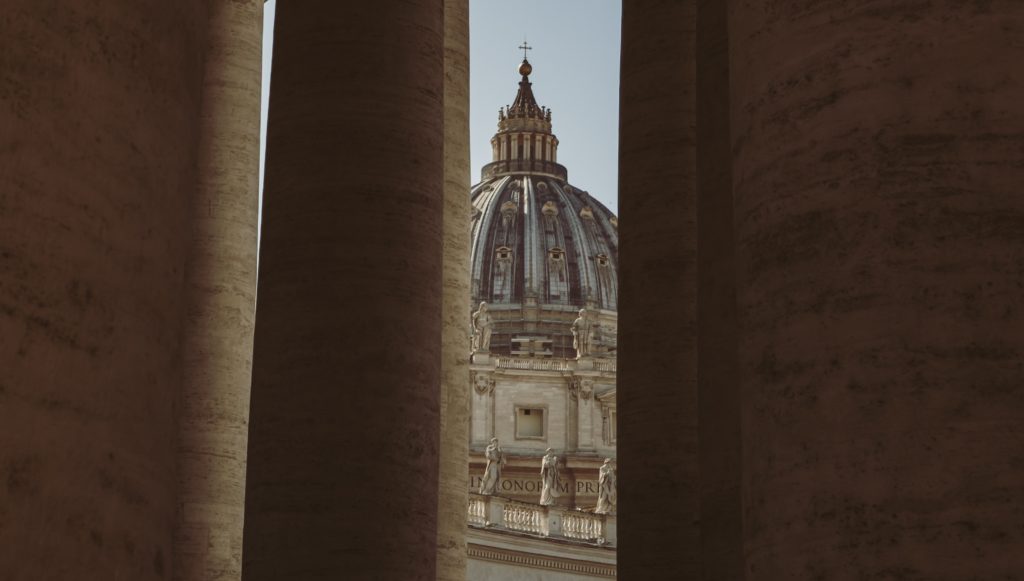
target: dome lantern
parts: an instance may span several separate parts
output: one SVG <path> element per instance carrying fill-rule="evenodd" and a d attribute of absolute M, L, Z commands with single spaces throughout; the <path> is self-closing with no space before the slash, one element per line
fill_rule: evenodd
<path fill-rule="evenodd" d="M 567 176 L 566 169 L 557 163 L 558 138 L 552 133 L 551 111 L 537 103 L 529 77 L 533 71 L 532 65 L 525 56 L 525 52 L 532 48 L 524 43 L 520 48 L 524 50 L 524 56 L 517 70 L 521 77 L 518 90 L 512 104 L 499 109 L 498 130 L 491 140 L 492 150 L 492 162 L 483 168 L 483 178 L 523 171 L 532 174 L 543 174 L 566 180 Z"/>

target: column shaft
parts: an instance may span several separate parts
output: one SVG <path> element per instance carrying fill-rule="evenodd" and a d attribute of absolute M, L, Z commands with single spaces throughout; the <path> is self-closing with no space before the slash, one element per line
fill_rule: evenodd
<path fill-rule="evenodd" d="M 442 0 L 384 0 L 368 3 L 311 0 L 280 3 L 276 10 L 253 371 L 243 564 L 245 580 L 433 579 L 436 571 L 442 283 L 442 216 L 444 207 L 443 8 Z"/>
<path fill-rule="evenodd" d="M 698 146 L 696 154 L 698 203 L 698 332 L 700 479 L 700 510 L 702 577 L 705 581 L 735 581 L 743 578 L 741 483 L 741 447 L 739 390 L 736 366 L 737 357 L 734 220 L 732 190 L 732 161 L 729 110 L 730 97 L 727 16 L 727 3 L 720 0 L 700 0 L 697 7 L 696 50 L 697 98 L 696 131 Z"/>
<path fill-rule="evenodd" d="M 937 0 L 928 3 L 834 2 L 732 2 L 730 20 L 733 137 L 744 446 L 745 549 L 749 579 L 816 578 L 1009 579 L 1024 571 L 1024 494 L 1024 390 L 1020 389 L 1024 358 L 1024 195 L 1024 164 L 1024 68 L 1024 5 L 1009 0 L 977 3 Z"/>
<path fill-rule="evenodd" d="M 620 222 L 621 298 L 619 316 L 620 349 L 618 356 L 620 393 L 618 450 L 620 482 L 618 511 L 620 515 L 618 562 L 621 579 L 696 579 L 699 574 L 696 355 L 696 298 L 695 69 L 695 1 L 648 0 L 623 3 L 620 111 Z"/>
<path fill-rule="evenodd" d="M 179 398 L 178 507 L 176 526 L 174 580 L 186 581 L 240 580 L 252 342 L 255 310 L 262 32 L 263 0 L 217 0 L 209 3 L 196 196 L 192 208 L 192 242 L 186 276 L 187 316 L 183 342 L 184 378 Z"/>
<path fill-rule="evenodd" d="M 469 444 L 470 396 L 468 356 L 470 348 L 468 331 L 470 311 L 470 242 L 469 93 L 469 41 L 468 0 L 445 0 L 444 79 L 444 232 L 441 375 L 441 433 L 438 520 L 438 549 L 437 580 L 442 581 L 466 581 L 466 535 L 468 496 L 467 467 Z"/>
<path fill-rule="evenodd" d="M 101 579 L 164 580 L 172 575 L 172 543 L 175 508 L 175 396 L 181 380 L 180 350 L 183 290 L 202 78 L 202 3 L 195 1 L 112 0 L 105 2 L 8 0 L 0 22 L 0 376 L 0 577 L 14 581 L 42 579 Z"/>

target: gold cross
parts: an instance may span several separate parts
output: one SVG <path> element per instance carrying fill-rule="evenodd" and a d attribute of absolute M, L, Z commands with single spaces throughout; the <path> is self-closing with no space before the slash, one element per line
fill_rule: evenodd
<path fill-rule="evenodd" d="M 527 58 L 527 51 L 533 49 L 527 43 L 525 39 L 524 38 L 524 43 L 517 48 L 524 50 L 524 60 L 528 59 Z"/>

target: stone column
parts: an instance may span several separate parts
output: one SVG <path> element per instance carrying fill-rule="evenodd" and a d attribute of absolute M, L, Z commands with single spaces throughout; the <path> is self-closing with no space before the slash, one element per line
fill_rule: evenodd
<path fill-rule="evenodd" d="M 700 509 L 702 578 L 706 581 L 737 581 L 744 578 L 742 543 L 742 504 L 740 494 L 741 447 L 739 390 L 736 368 L 737 355 L 734 222 L 732 188 L 732 162 L 730 124 L 729 62 L 727 24 L 727 2 L 720 0 L 699 0 L 697 4 L 696 52 L 697 93 L 696 135 L 699 146 L 696 153 L 697 173 L 698 323 L 697 332 L 699 377 Z"/>
<path fill-rule="evenodd" d="M 470 289 L 470 242 L 469 93 L 469 39 L 468 0 L 445 0 L 444 5 L 444 233 L 440 420 L 441 424 L 438 512 L 438 547 L 437 580 L 442 581 L 466 581 L 466 536 L 468 500 L 467 466 L 469 447 L 470 396 L 469 343 Z"/>
<path fill-rule="evenodd" d="M 744 449 L 745 548 L 748 579 L 864 578 L 953 579 L 1010 579 L 1024 571 L 1024 495 L 1019 487 L 1024 480 L 1024 299 L 1024 165 L 1020 164 L 1024 146 L 1024 4 L 1008 0 L 979 3 L 937 0 L 928 3 L 808 2 L 732 2 L 730 20 L 732 111 Z"/>
<path fill-rule="evenodd" d="M 171 578 L 175 496 L 175 397 L 180 384 L 183 277 L 187 251 L 202 77 L 203 3 L 196 1 L 111 0 L 104 2 L 7 0 L 0 23 L 0 373 L 0 577 L 11 580 L 92 578 L 155 581 Z"/>
<path fill-rule="evenodd" d="M 621 296 L 619 318 L 618 382 L 620 386 L 618 450 L 620 482 L 618 512 L 621 517 L 618 554 L 618 573 L 622 579 L 697 579 L 699 575 L 698 483 L 697 464 L 696 305 L 695 80 L 694 64 L 695 3 L 669 0 L 640 0 L 623 3 L 620 108 L 620 226 Z"/>
<path fill-rule="evenodd" d="M 178 503 L 175 539 L 174 579 L 184 581 L 240 580 L 252 342 L 255 310 L 263 0 L 218 0 L 209 3 L 199 146 L 197 191 L 192 203 L 192 242 L 186 274 L 187 319 L 183 342 L 184 378 L 179 398 Z"/>
<path fill-rule="evenodd" d="M 435 579 L 437 551 L 439 413 L 442 333 L 442 217 L 444 209 L 443 4 L 442 0 L 383 0 L 369 3 L 311 0 L 279 3 L 276 14 L 252 385 L 243 566 L 245 580 Z"/>

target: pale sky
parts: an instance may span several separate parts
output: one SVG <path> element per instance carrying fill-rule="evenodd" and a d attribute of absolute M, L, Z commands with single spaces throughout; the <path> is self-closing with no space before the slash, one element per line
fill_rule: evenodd
<path fill-rule="evenodd" d="M 516 48 L 525 40 L 533 49 L 527 52 L 534 71 L 530 77 L 538 104 L 552 109 L 553 132 L 559 139 L 559 162 L 568 168 L 570 183 L 588 192 L 617 213 L 618 84 L 621 0 L 470 0 L 470 77 L 471 183 L 479 181 L 481 167 L 491 161 L 490 138 L 496 130 L 498 109 L 514 100 L 520 77 L 516 71 L 524 52 Z M 272 33 L 276 0 L 270 0 L 265 6 L 263 112 L 262 127 L 265 131 L 272 48 Z M 261 135 L 261 166 L 260 187 L 262 192 L 262 147 L 265 137 Z"/>

